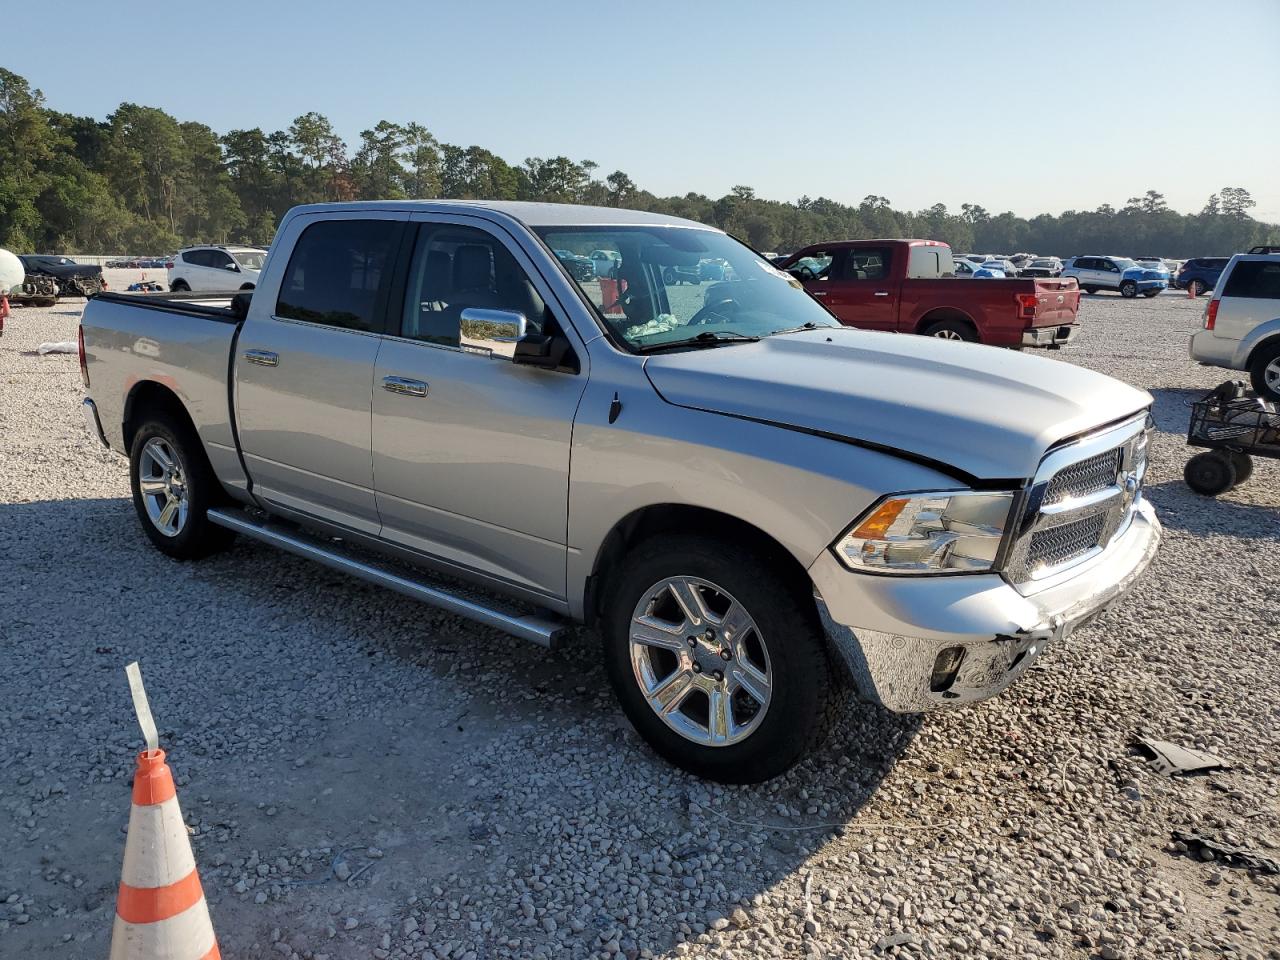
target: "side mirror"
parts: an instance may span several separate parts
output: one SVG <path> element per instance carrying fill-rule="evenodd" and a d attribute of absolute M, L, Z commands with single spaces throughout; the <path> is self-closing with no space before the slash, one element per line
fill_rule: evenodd
<path fill-rule="evenodd" d="M 515 343 L 511 362 L 516 364 L 553 369 L 568 365 L 576 369 L 577 365 L 576 358 L 570 358 L 572 348 L 568 339 L 561 335 L 527 334 Z"/>
<path fill-rule="evenodd" d="M 527 319 L 521 312 L 508 310 L 467 307 L 462 310 L 460 317 L 460 334 L 463 341 L 477 341 L 476 345 L 483 346 L 487 342 L 510 343 L 518 341 L 525 336 L 527 329 Z"/>
<path fill-rule="evenodd" d="M 239 272 L 239 268 L 237 264 L 233 262 L 225 265 L 224 269 L 231 272 Z"/>

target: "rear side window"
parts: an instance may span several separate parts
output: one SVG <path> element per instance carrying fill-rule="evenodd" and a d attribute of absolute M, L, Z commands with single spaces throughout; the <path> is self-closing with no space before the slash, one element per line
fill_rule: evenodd
<path fill-rule="evenodd" d="M 1231 271 L 1222 296 L 1261 299 L 1280 299 L 1280 262 L 1250 261 L 1239 261 Z"/>
<path fill-rule="evenodd" d="M 207 255 L 207 251 L 199 250 L 194 251 L 188 251 L 183 254 L 183 261 L 189 264 L 200 266 L 209 266 L 210 264 Z"/>
<path fill-rule="evenodd" d="M 377 306 L 380 289 L 388 279 L 390 262 L 401 225 L 398 221 L 371 220 L 327 220 L 308 226 L 298 240 L 286 270 L 276 308 L 277 317 L 307 321 L 347 329 L 369 331 L 380 329 Z"/>
<path fill-rule="evenodd" d="M 891 249 L 887 247 L 881 248 L 854 248 L 849 251 L 843 270 L 843 279 L 847 281 L 864 280 L 880 280 L 886 277 L 891 256 Z"/>

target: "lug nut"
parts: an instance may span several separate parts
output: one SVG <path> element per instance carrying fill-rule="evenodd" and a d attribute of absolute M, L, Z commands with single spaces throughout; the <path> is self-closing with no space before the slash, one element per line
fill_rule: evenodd
<path fill-rule="evenodd" d="M 717 670 L 712 673 L 712 678 L 717 682 L 723 682 L 724 676 L 721 671 Z"/>
<path fill-rule="evenodd" d="M 687 639 L 688 645 L 691 647 L 695 647 L 697 644 L 697 638 L 693 636 L 689 636 Z"/>
<path fill-rule="evenodd" d="M 714 628 L 708 628 L 704 634 L 704 639 L 709 642 L 714 640 L 716 636 Z"/>
<path fill-rule="evenodd" d="M 720 655 L 721 659 L 727 662 L 732 659 L 732 654 L 730 650 L 725 648 L 720 651 Z"/>
<path fill-rule="evenodd" d="M 702 673 L 702 668 L 700 664 L 695 661 L 692 665 L 692 671 L 695 673 Z"/>

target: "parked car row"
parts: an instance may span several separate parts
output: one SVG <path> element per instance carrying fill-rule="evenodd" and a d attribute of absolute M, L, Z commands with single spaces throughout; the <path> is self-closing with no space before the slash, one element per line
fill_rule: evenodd
<path fill-rule="evenodd" d="M 111 269 L 166 269 L 172 266 L 173 256 L 166 257 L 130 257 L 108 260 L 103 263 L 104 267 Z"/>

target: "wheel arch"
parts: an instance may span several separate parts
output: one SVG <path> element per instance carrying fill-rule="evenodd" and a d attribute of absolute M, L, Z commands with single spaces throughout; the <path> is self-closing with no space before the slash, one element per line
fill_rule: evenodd
<path fill-rule="evenodd" d="M 776 565 L 781 578 L 805 597 L 812 597 L 812 582 L 802 562 L 778 540 L 763 530 L 737 517 L 708 508 L 684 504 L 663 503 L 650 505 L 634 510 L 616 523 L 601 543 L 584 590 L 584 617 L 589 626 L 598 619 L 610 579 L 633 547 L 655 536 L 678 533 L 707 536 L 758 551 Z"/>
<path fill-rule="evenodd" d="M 141 380 L 131 388 L 125 400 L 122 421 L 122 428 L 125 456 L 129 454 L 137 431 L 148 415 L 158 411 L 170 413 L 187 427 L 194 436 L 199 436 L 193 420 L 181 398 L 169 387 L 155 380 Z"/>
<path fill-rule="evenodd" d="M 1260 351 L 1274 346 L 1280 342 L 1280 317 L 1270 321 L 1265 322 L 1256 327 L 1241 341 L 1240 348 L 1238 369 L 1249 370 Z"/>
<path fill-rule="evenodd" d="M 963 309 L 952 306 L 938 306 L 930 308 L 922 314 L 916 322 L 913 332 L 920 335 L 930 326 L 938 322 L 955 321 L 965 324 L 973 330 L 977 342 L 982 342 L 981 331 L 974 317 L 968 312 Z"/>

